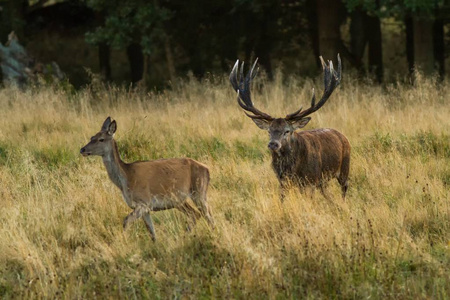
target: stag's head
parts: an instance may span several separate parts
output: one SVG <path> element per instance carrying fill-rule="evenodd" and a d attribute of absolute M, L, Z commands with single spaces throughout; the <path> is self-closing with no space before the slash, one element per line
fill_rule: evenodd
<path fill-rule="evenodd" d="M 99 156 L 103 156 L 112 149 L 113 145 L 113 137 L 117 127 L 116 120 L 112 121 L 109 116 L 104 122 L 101 129 L 98 133 L 91 137 L 90 142 L 79 151 L 84 156 L 95 155 Z"/>
<path fill-rule="evenodd" d="M 270 138 L 268 146 L 271 151 L 279 152 L 283 146 L 288 143 L 294 131 L 305 126 L 312 118 L 306 117 L 316 111 L 324 105 L 334 90 L 339 85 L 341 78 L 341 61 L 339 55 L 337 56 L 338 64 L 337 70 L 334 69 L 331 61 L 327 64 L 320 56 L 324 72 L 324 89 L 323 96 L 317 104 L 315 102 L 315 96 L 314 89 L 311 103 L 311 107 L 305 110 L 301 108 L 293 113 L 287 115 L 283 118 L 275 118 L 255 108 L 251 99 L 250 86 L 251 82 L 257 74 L 258 69 L 256 69 L 257 59 L 245 78 L 244 76 L 244 63 L 241 64 L 240 70 L 238 76 L 239 63 L 239 59 L 235 64 L 230 75 L 230 81 L 234 89 L 238 94 L 237 102 L 246 111 L 245 114 L 252 119 L 255 124 L 260 128 L 269 132 Z"/>

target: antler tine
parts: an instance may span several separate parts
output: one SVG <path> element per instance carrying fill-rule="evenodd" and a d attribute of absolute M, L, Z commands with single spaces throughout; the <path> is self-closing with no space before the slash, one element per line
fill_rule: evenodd
<path fill-rule="evenodd" d="M 337 72 L 333 67 L 332 60 L 327 64 L 320 55 L 320 58 L 324 72 L 324 91 L 322 96 L 319 102 L 315 105 L 315 94 L 313 88 L 313 96 L 311 102 L 311 107 L 303 111 L 299 110 L 293 113 L 286 116 L 286 120 L 298 120 L 303 118 L 311 114 L 321 108 L 326 102 L 335 89 L 340 83 L 342 70 L 341 61 L 338 53 L 337 58 L 338 63 Z"/>
<path fill-rule="evenodd" d="M 315 90 L 316 89 L 312 88 L 312 93 L 311 106 L 315 106 L 315 99 L 316 101 L 315 96 Z"/>
<path fill-rule="evenodd" d="M 239 61 L 238 59 L 233 67 L 229 78 L 234 90 L 237 91 L 239 86 L 238 83 L 238 77 L 237 72 L 236 72 L 239 66 Z"/>
<path fill-rule="evenodd" d="M 246 77 L 244 77 L 244 63 L 242 63 L 239 71 L 240 75 L 238 79 L 237 72 L 239 68 L 239 59 L 235 64 L 230 75 L 230 81 L 233 87 L 238 94 L 237 100 L 239 105 L 246 111 L 253 113 L 255 115 L 250 115 L 246 113 L 246 115 L 253 119 L 273 120 L 273 118 L 269 115 L 260 111 L 254 107 L 251 99 L 250 86 L 251 82 L 255 77 L 257 73 L 258 69 L 256 68 L 258 59 L 257 58 L 252 67 L 249 71 Z"/>
<path fill-rule="evenodd" d="M 338 64 L 338 69 L 336 75 L 338 79 L 338 80 L 340 84 L 342 69 L 341 61 L 339 53 L 337 56 Z"/>
<path fill-rule="evenodd" d="M 246 63 L 242 62 L 240 69 L 239 83 L 239 87 L 243 89 L 244 92 L 246 87 L 245 85 L 244 68 L 244 64 Z"/>
<path fill-rule="evenodd" d="M 254 71 L 258 61 L 258 59 L 257 57 L 247 77 L 249 80 L 253 80 L 256 76 L 258 71 L 259 71 L 259 68 L 257 68 L 255 74 Z"/>

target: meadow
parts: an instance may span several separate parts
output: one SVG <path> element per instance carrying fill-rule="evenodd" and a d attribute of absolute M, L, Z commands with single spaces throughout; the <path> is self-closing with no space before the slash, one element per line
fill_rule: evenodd
<path fill-rule="evenodd" d="M 11 88 L 0 89 L 0 298 L 100 298 L 202 299 L 217 298 L 240 299 L 316 299 L 320 298 L 359 299 L 450 299 L 450 84 L 418 77 L 414 85 L 401 83 L 379 86 L 346 78 L 324 107 L 313 115 L 306 129 L 325 127 L 335 128 L 347 136 L 352 146 L 349 188 L 346 200 L 342 200 L 337 181 L 329 182 L 330 200 L 317 192 L 301 194 L 295 189 L 290 190 L 284 203 L 280 203 L 278 183 L 270 165 L 270 155 L 267 149 L 268 134 L 257 128 L 242 112 L 226 76 L 211 76 L 201 81 L 188 79 L 163 92 L 142 92 L 94 84 L 75 93 L 55 88 L 37 88 L 23 91 Z M 109 178 L 99 157 L 82 157 L 78 152 L 100 128 L 107 115 L 117 120 L 118 128 L 115 135 L 122 157 L 126 162 L 174 157 L 191 157 L 209 166 L 212 178 L 207 198 L 216 224 L 216 229 L 210 229 L 202 219 L 191 232 L 185 232 L 186 217 L 178 211 L 171 210 L 152 213 L 158 241 L 152 242 L 142 220 L 133 223 L 124 233 L 121 223 L 130 210 Z M 296 78 L 283 78 L 279 73 L 273 82 L 262 77 L 256 80 L 253 99 L 257 107 L 276 116 L 283 116 L 309 104 L 312 86 L 320 95 L 323 87 L 321 77 L 315 81 Z"/>

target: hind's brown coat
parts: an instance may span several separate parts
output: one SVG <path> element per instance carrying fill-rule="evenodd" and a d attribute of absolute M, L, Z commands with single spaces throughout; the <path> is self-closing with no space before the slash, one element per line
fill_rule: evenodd
<path fill-rule="evenodd" d="M 133 211 L 124 220 L 124 228 L 131 222 L 142 217 L 153 240 L 155 235 L 153 224 L 149 212 L 176 208 L 192 217 L 194 223 L 202 214 L 212 226 L 212 219 L 207 202 L 206 194 L 210 178 L 208 167 L 190 158 L 176 158 L 128 163 L 123 162 L 119 154 L 116 142 L 113 137 L 116 130 L 116 122 L 107 117 L 100 132 L 93 136 L 88 144 L 79 151 L 85 156 L 94 155 L 101 156 L 109 177 L 114 184 L 121 190 L 124 200 Z M 187 199 L 192 199 L 197 209 L 191 206 Z"/>

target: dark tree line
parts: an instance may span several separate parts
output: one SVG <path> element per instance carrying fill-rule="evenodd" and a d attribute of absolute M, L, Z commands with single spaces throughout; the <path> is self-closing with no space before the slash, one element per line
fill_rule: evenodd
<path fill-rule="evenodd" d="M 191 70 L 195 76 L 202 77 L 208 72 L 229 71 L 230 64 L 238 57 L 246 61 L 252 60 L 256 54 L 262 66 L 270 77 L 273 71 L 273 63 L 298 55 L 298 49 L 309 49 L 317 60 L 320 55 L 330 59 L 340 53 L 345 65 L 354 68 L 360 76 L 372 75 L 379 83 L 383 81 L 384 68 L 383 59 L 383 35 L 381 23 L 384 19 L 395 19 L 404 25 L 405 56 L 411 73 L 417 67 L 426 74 L 438 73 L 442 78 L 445 74 L 446 41 L 444 28 L 450 21 L 450 0 L 376 0 L 372 1 L 360 0 L 231 0 L 200 0 L 192 1 L 170 0 L 68 0 L 54 4 L 52 0 L 0 0 L 0 39 L 3 44 L 9 32 L 14 30 L 19 38 L 25 40 L 34 32 L 50 26 L 82 27 L 86 42 L 97 47 L 99 70 L 105 80 L 112 80 L 111 49 L 121 49 L 126 53 L 129 63 L 131 82 L 147 81 L 146 76 L 157 68 L 162 71 L 163 80 L 173 80 Z"/>

